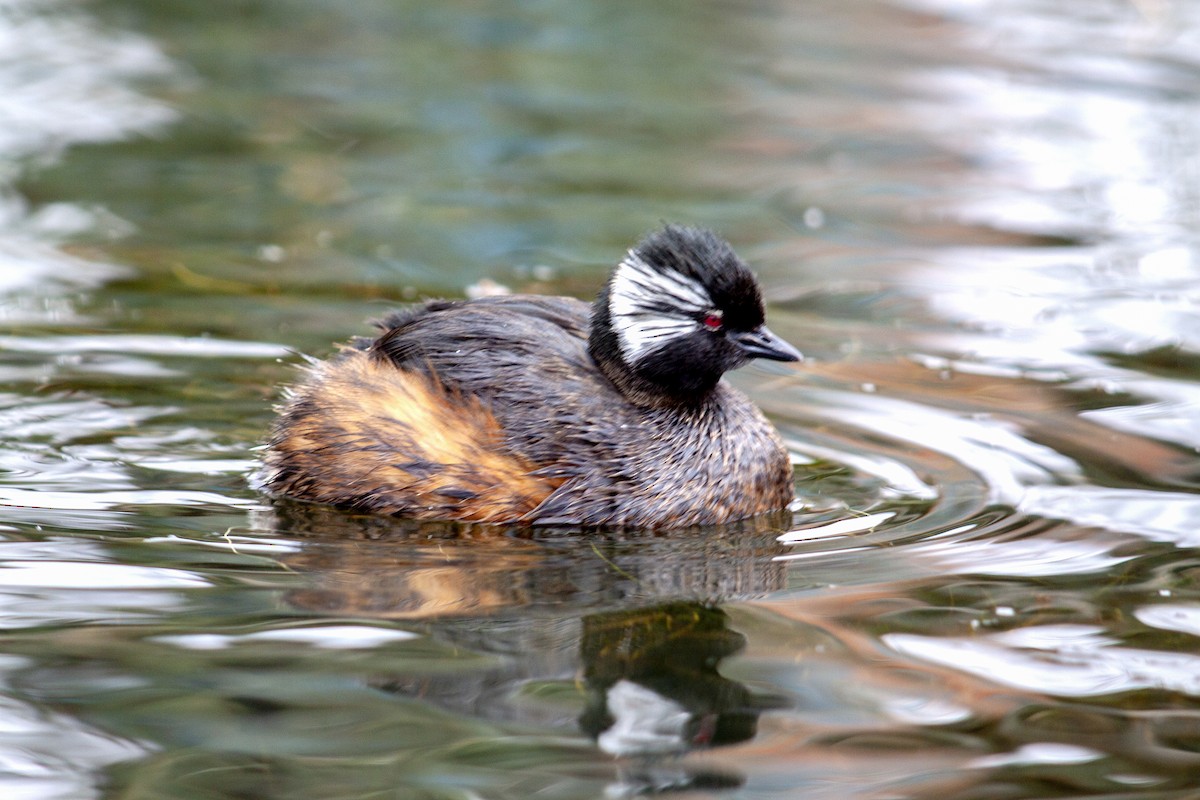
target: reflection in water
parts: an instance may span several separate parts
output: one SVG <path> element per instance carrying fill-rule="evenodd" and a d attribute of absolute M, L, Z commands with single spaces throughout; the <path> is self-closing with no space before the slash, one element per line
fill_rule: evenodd
<path fill-rule="evenodd" d="M 257 529 L 283 532 L 306 545 L 281 560 L 288 568 L 309 578 L 310 587 L 290 592 L 289 603 L 320 612 L 411 619 L 522 613 L 544 610 L 619 608 L 681 597 L 711 603 L 756 596 L 784 587 L 785 568 L 770 558 L 779 551 L 776 542 L 790 516 L 783 512 L 676 536 L 663 536 L 650 532 L 539 531 L 533 539 L 529 530 L 455 524 L 410 523 L 281 500 L 257 519 Z"/>
<path fill-rule="evenodd" d="M 418 697 L 445 709 L 508 722 L 548 721 L 545 708 L 527 706 L 512 691 L 519 685 L 569 683 L 582 695 L 578 725 L 605 752 L 622 758 L 614 790 L 623 794 L 737 786 L 741 781 L 733 771 L 662 760 L 697 749 L 733 744 L 753 737 L 759 715 L 780 701 L 752 694 L 745 685 L 721 676 L 720 662 L 744 648 L 745 638 L 728 627 L 728 614 L 710 604 L 782 589 L 783 566 L 772 560 L 784 515 L 747 520 L 694 535 L 541 533 L 532 539 L 489 526 L 410 524 L 282 500 L 258 524 L 305 536 L 305 547 L 281 559 L 312 587 L 288 591 L 287 602 L 308 612 L 419 621 L 432 640 L 465 648 L 477 657 L 502 656 L 503 663 L 476 674 L 373 679 L 376 688 Z"/>
<path fill-rule="evenodd" d="M 87 143 L 113 142 L 161 130 L 177 117 L 168 106 L 132 89 L 130 82 L 168 76 L 175 69 L 153 41 L 131 33 L 105 30 L 86 14 L 72 12 L 52 0 L 27 0 L 0 4 L 0 156 L 0 312 L 0 321 L 9 324 L 62 323 L 72 319 L 69 303 L 52 298 L 66 290 L 93 287 L 130 273 L 125 268 L 63 252 L 61 241 L 85 235 L 114 239 L 131 232 L 131 226 L 100 207 L 90 208 L 62 201 L 34 208 L 12 186 L 29 167 L 44 168 L 62 158 L 68 148 Z"/>
<path fill-rule="evenodd" d="M 432 623 L 427 630 L 433 640 L 467 648 L 478 657 L 504 655 L 505 666 L 487 669 L 476 677 L 428 674 L 420 677 L 376 677 L 371 685 L 388 692 L 413 697 L 447 710 L 507 723 L 560 722 L 562 709 L 532 703 L 516 687 L 537 685 L 539 694 L 562 693 L 583 710 L 577 716 L 578 729 L 596 741 L 600 750 L 618 758 L 617 778 L 608 790 L 624 795 L 701 787 L 734 787 L 743 781 L 733 769 L 680 761 L 677 757 L 694 750 L 732 745 L 753 738 L 760 714 L 779 705 L 779 700 L 753 694 L 745 685 L 721 676 L 720 662 L 744 648 L 745 638 L 728 627 L 728 615 L 712 606 L 682 602 L 625 611 L 583 615 L 579 620 L 533 619 L 485 626 L 466 621 Z"/>
<path fill-rule="evenodd" d="M 679 603 L 633 611 L 588 616 L 583 619 L 581 649 L 587 706 L 579 721 L 583 730 L 596 739 L 601 749 L 616 756 L 645 757 L 680 754 L 696 748 L 734 744 L 753 738 L 760 713 L 774 704 L 763 698 L 754 698 L 746 686 L 723 677 L 718 670 L 721 661 L 745 647 L 744 637 L 728 628 L 728 616 L 719 609 L 701 605 Z M 698 784 L 708 788 L 737 786 L 742 778 L 710 771 L 689 774 L 688 769 L 654 760 L 643 760 L 628 767 L 621 778 L 627 793 L 687 789 Z"/>
<path fill-rule="evenodd" d="M 681 752 L 692 747 L 725 745 L 748 739 L 755 733 L 756 721 L 764 705 L 752 702 L 750 692 L 740 683 L 723 678 L 717 669 L 722 660 L 745 647 L 745 637 L 728 629 L 728 616 L 718 608 L 678 603 L 628 612 L 590 615 L 583 619 L 583 676 L 588 691 L 588 707 L 579 721 L 584 730 L 599 740 L 601 749 L 619 756 Z"/>

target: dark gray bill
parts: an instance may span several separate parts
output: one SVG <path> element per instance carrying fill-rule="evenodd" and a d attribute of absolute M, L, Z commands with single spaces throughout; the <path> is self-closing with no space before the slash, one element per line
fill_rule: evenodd
<path fill-rule="evenodd" d="M 728 337 L 739 345 L 748 356 L 755 358 L 763 358 L 781 361 L 800 361 L 804 358 L 799 351 L 787 342 L 770 331 L 766 326 L 762 325 L 751 331 L 743 332 L 731 332 Z"/>

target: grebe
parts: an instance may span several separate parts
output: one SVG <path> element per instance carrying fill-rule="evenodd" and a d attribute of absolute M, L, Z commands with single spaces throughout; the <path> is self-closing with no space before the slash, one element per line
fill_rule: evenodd
<path fill-rule="evenodd" d="M 507 296 L 461 301 L 433 301 L 388 315 L 377 338 L 356 340 L 331 359 L 312 366 L 301 383 L 290 390 L 265 453 L 262 481 L 270 493 L 360 510 L 415 518 L 477 522 L 666 528 L 720 523 L 784 508 L 793 498 L 792 469 L 780 436 L 748 398 L 720 378 L 754 358 L 797 362 L 801 353 L 767 329 L 757 279 L 724 240 L 705 230 L 671 225 L 646 237 L 619 263 L 593 305 L 562 297 Z"/>

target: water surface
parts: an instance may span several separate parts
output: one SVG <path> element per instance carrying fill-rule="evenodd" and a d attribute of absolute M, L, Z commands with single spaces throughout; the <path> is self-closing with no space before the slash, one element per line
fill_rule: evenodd
<path fill-rule="evenodd" d="M 911 0 L 886 2 L 415 2 L 190 4 L 133 0 L 0 2 L 0 651 L 0 791 L 10 798 L 586 798 L 658 793 L 710 798 L 1188 798 L 1200 779 L 1200 460 L 1200 328 L 1197 324 L 1200 197 L 1200 12 L 1186 3 Z M 733 526 L 668 534 L 456 530 L 265 501 L 247 485 L 281 385 L 399 302 L 503 288 L 591 297 L 623 250 L 662 219 L 714 227 L 728 237 L 763 277 L 772 327 L 806 351 L 805 365 L 758 364 L 733 376 L 782 430 L 796 463 L 796 508 Z"/>

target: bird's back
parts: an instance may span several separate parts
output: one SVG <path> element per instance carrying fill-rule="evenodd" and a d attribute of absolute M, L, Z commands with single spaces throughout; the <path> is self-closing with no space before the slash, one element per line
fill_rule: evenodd
<path fill-rule="evenodd" d="M 467 301 L 437 301 L 384 319 L 385 333 L 371 344 L 368 352 L 401 370 L 416 371 L 435 379 L 453 391 L 480 399 L 495 415 L 515 451 L 541 465 L 562 459 L 561 436 L 625 401 L 595 365 L 586 347 L 592 307 L 571 297 L 509 296 Z"/>

